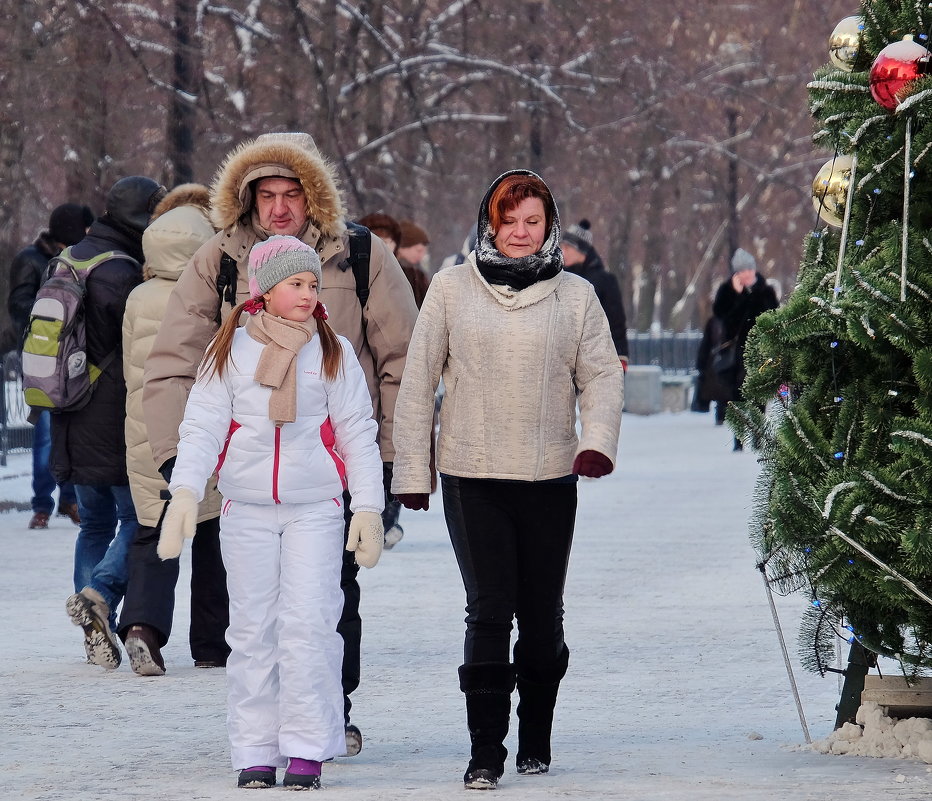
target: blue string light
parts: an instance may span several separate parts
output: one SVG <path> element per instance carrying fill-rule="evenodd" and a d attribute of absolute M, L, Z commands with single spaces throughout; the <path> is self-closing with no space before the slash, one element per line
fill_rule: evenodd
<path fill-rule="evenodd" d="M 830 343 L 830 347 L 834 349 L 834 348 L 838 347 L 839 343 L 838 341 L 833 341 Z"/>
<path fill-rule="evenodd" d="M 843 458 L 845 454 L 844 451 L 841 451 L 834 453 L 833 456 L 836 460 L 839 460 Z"/>

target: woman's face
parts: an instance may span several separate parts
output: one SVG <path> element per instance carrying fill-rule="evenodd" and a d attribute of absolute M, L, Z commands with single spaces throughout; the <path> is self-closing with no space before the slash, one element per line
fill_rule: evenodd
<path fill-rule="evenodd" d="M 506 256 L 512 258 L 519 258 L 533 254 L 539 251 L 546 237 L 546 215 L 542 200 L 536 196 L 523 199 L 518 206 L 502 214 L 502 220 L 494 240 L 497 249 Z"/>

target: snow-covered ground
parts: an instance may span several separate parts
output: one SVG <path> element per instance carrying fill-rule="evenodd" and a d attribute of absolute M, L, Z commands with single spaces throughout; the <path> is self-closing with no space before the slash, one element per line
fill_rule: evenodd
<path fill-rule="evenodd" d="M 586 799 L 846 801 L 932 798 L 932 770 L 920 761 L 822 755 L 806 747 L 745 522 L 758 467 L 752 453 L 732 453 L 730 434 L 705 415 L 625 416 L 618 472 L 604 479 L 582 482 L 576 536 L 566 595 L 566 624 L 571 663 L 558 706 L 550 775 L 518 777 L 510 764 L 495 796 L 525 799 Z M 224 672 L 194 669 L 186 646 L 187 593 L 180 591 L 174 636 L 164 652 L 169 670 L 165 677 L 137 678 L 126 664 L 111 674 L 85 663 L 80 631 L 65 617 L 75 527 L 58 517 L 48 531 L 27 532 L 28 512 L 0 513 L 0 583 L 6 598 L 0 652 L 0 798 L 82 801 L 105 799 L 179 801 L 241 798 L 226 753 Z M 364 680 L 355 697 L 354 720 L 367 737 L 361 755 L 325 765 L 323 780 L 328 799 L 462 799 L 468 740 L 456 672 L 461 660 L 463 593 L 436 495 L 429 513 L 403 512 L 405 538 L 374 570 L 363 573 Z M 832 730 L 839 682 L 802 672 L 796 657 L 797 623 L 805 598 L 777 599 L 812 737 L 825 738 Z M 0 471 L 0 501 L 29 501 L 29 456 L 14 454 Z M 188 581 L 186 553 L 180 588 Z M 505 744 L 514 753 L 514 732 Z"/>

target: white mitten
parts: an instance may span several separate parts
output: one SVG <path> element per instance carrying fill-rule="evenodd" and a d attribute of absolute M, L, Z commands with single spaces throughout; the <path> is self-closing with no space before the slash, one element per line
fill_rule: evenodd
<path fill-rule="evenodd" d="M 384 530 L 381 515 L 377 513 L 368 511 L 358 511 L 353 514 L 350 523 L 346 550 L 355 552 L 356 564 L 368 568 L 373 568 L 378 562 L 383 548 L 384 538 Z"/>
<path fill-rule="evenodd" d="M 198 510 L 198 503 L 192 491 L 181 486 L 172 493 L 172 497 L 163 519 L 157 550 L 158 555 L 162 561 L 179 557 L 181 553 L 184 539 L 194 537 L 196 529 Z"/>

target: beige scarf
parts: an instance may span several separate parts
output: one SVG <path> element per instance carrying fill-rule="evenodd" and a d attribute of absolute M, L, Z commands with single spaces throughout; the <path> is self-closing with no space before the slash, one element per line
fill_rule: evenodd
<path fill-rule="evenodd" d="M 311 339 L 317 331 L 304 324 L 269 315 L 264 310 L 248 317 L 245 327 L 247 334 L 265 346 L 257 364 L 254 378 L 261 385 L 273 388 L 269 403 L 269 418 L 279 427 L 286 423 L 295 421 L 297 409 L 296 357 L 299 350 Z"/>

